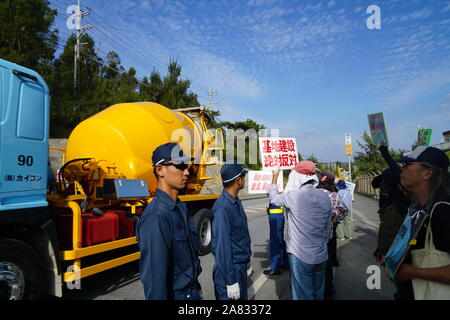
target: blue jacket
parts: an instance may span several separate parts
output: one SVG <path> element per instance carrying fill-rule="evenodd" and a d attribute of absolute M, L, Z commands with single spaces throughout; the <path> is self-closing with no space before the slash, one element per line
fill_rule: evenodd
<path fill-rule="evenodd" d="M 251 248 L 251 241 L 248 229 L 247 218 L 240 199 L 232 197 L 225 189 L 220 198 L 217 199 L 212 209 L 212 252 L 215 257 L 215 268 L 217 268 L 219 277 L 225 280 L 226 285 L 231 285 L 239 281 L 235 273 L 233 264 L 248 263 L 252 255 Z"/>
<path fill-rule="evenodd" d="M 157 189 L 155 197 L 146 208 L 139 221 L 136 231 L 139 249 L 141 253 L 140 264 L 141 279 L 144 286 L 145 298 L 153 300 L 180 299 L 186 300 L 190 298 L 189 292 L 194 288 L 200 288 L 198 277 L 202 270 L 197 253 L 196 231 L 185 204 L 179 200 L 175 201 L 164 191 Z"/>

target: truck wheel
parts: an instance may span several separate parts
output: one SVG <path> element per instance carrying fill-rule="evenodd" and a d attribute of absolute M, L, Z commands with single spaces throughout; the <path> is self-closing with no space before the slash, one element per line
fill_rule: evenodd
<path fill-rule="evenodd" d="M 196 224 L 197 228 L 197 239 L 199 254 L 201 256 L 209 254 L 211 251 L 211 240 L 212 234 L 211 217 L 211 213 L 209 209 L 201 209 L 194 214 L 193 219 L 194 224 Z"/>
<path fill-rule="evenodd" d="M 0 300 L 15 300 L 36 299 L 39 297 L 40 279 L 42 279 L 41 272 L 42 269 L 37 256 L 33 248 L 27 244 L 21 241 L 9 239 L 0 240 Z"/>

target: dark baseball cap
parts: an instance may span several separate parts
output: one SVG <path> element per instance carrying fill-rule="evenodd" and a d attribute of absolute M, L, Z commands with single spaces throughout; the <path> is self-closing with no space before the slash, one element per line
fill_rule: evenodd
<path fill-rule="evenodd" d="M 152 160 L 154 168 L 155 167 L 160 164 L 170 161 L 172 161 L 176 164 L 184 163 L 188 163 L 194 159 L 184 155 L 183 151 L 178 143 L 167 143 L 162 145 L 161 145 L 155 149 L 152 155 Z"/>
<path fill-rule="evenodd" d="M 223 183 L 229 182 L 239 177 L 240 176 L 245 176 L 248 171 L 243 168 L 240 164 L 232 163 L 233 164 L 229 164 L 225 163 L 222 167 L 220 171 Z"/>
<path fill-rule="evenodd" d="M 449 159 L 445 153 L 441 150 L 435 147 L 419 146 L 407 156 L 396 161 L 399 162 L 425 162 L 432 165 L 443 169 L 448 171 L 449 163 Z"/>

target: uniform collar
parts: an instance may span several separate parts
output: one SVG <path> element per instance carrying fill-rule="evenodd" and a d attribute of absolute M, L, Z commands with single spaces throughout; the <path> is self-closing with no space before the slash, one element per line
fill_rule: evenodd
<path fill-rule="evenodd" d="M 177 206 L 179 201 L 178 197 L 176 202 L 164 191 L 160 189 L 156 189 L 156 193 L 155 191 L 156 196 L 159 196 L 161 200 L 169 206 L 171 210 L 174 210 Z"/>
<path fill-rule="evenodd" d="M 239 198 L 234 198 L 229 192 L 224 189 L 222 193 L 226 199 L 227 199 L 231 202 L 233 203 L 231 204 L 235 204 Z"/>

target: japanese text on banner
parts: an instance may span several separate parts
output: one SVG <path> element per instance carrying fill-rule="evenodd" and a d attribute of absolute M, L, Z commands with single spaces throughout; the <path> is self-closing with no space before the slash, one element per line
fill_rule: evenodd
<path fill-rule="evenodd" d="M 274 169 L 278 167 L 282 170 L 285 169 L 289 169 L 295 166 L 298 161 L 298 154 L 296 142 L 296 138 L 273 138 L 269 137 L 263 138 L 259 138 L 261 156 L 262 164 L 264 169 Z"/>

